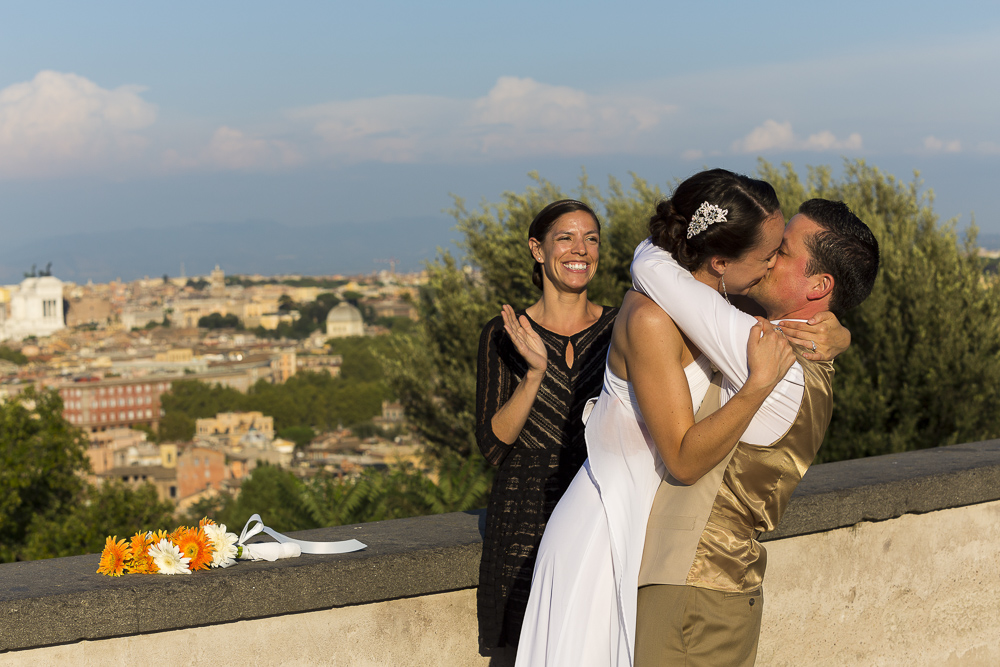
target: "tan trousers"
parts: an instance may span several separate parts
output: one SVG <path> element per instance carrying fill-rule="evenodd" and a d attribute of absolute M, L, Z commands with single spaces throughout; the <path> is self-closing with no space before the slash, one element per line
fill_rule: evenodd
<path fill-rule="evenodd" d="M 638 595 L 635 655 L 634 667 L 652 667 L 680 665 L 686 667 L 752 667 L 755 661 L 763 606 L 762 590 L 745 593 L 729 593 L 683 585 L 650 585 L 639 588 Z"/>

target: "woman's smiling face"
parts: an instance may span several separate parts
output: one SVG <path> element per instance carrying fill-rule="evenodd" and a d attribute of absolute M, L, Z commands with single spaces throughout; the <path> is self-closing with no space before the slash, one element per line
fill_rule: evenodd
<path fill-rule="evenodd" d="M 596 272 L 599 257 L 600 235 L 598 224 L 587 211 L 574 211 L 564 214 L 555 220 L 543 240 L 529 238 L 529 246 L 536 261 L 542 264 L 544 282 L 550 284 L 560 291 L 579 292 L 584 291 Z"/>

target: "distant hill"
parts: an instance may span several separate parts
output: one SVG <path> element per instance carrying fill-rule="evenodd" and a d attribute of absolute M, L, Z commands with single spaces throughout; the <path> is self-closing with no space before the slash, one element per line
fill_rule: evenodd
<path fill-rule="evenodd" d="M 63 280 L 78 282 L 106 282 L 118 278 L 128 281 L 146 276 L 179 276 L 182 262 L 187 276 L 206 275 L 217 263 L 228 274 L 293 274 L 316 275 L 368 273 L 389 268 L 389 264 L 373 260 L 396 258 L 398 271 L 420 270 L 423 261 L 434 257 L 438 247 L 450 247 L 455 236 L 453 218 L 439 217 L 413 218 L 366 224 L 352 224 L 307 228 L 290 227 L 271 221 L 193 224 L 167 229 L 80 233 L 0 248 L 0 284 L 18 283 L 34 264 L 41 269 L 51 262 L 53 275 Z"/>
<path fill-rule="evenodd" d="M 980 247 L 990 250 L 1000 250 L 1000 233 L 986 233 L 980 232 L 977 237 L 977 242 Z"/>

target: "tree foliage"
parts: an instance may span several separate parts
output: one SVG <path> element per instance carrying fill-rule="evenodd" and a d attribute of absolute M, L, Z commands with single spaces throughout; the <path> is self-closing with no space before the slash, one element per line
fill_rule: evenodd
<path fill-rule="evenodd" d="M 207 384 L 192 380 L 179 380 L 172 383 L 171 390 L 160 398 L 165 414 L 160 423 L 159 440 L 164 441 L 173 440 L 186 441 L 194 437 L 196 419 L 213 417 L 220 412 L 258 411 L 273 417 L 276 431 L 292 427 L 307 427 L 320 432 L 364 422 L 381 413 L 382 401 L 390 397 L 385 383 L 351 378 L 335 378 L 326 373 L 299 372 L 283 384 L 272 384 L 262 380 L 257 382 L 246 395 L 230 388 Z"/>
<path fill-rule="evenodd" d="M 762 162 L 761 175 L 776 187 L 787 217 L 795 212 L 800 202 L 812 197 L 844 200 L 871 228 L 880 242 L 881 272 L 870 299 L 845 317 L 844 324 L 853 332 L 853 346 L 836 361 L 834 414 L 820 460 L 837 460 L 981 440 L 1000 434 L 1000 283 L 985 279 L 975 243 L 975 225 L 960 243 L 955 219 L 942 223 L 933 210 L 933 193 L 924 190 L 917 175 L 907 184 L 862 161 L 845 163 L 843 178 L 835 179 L 828 167 L 812 168 L 803 183 L 788 164 L 779 169 Z"/>
<path fill-rule="evenodd" d="M 85 482 L 80 475 L 91 468 L 85 454 L 86 442 L 81 431 L 62 418 L 63 403 L 55 391 L 36 392 L 33 388 L 29 388 L 17 398 L 0 403 L 0 562 L 21 559 L 31 523 L 37 516 L 54 516 L 69 512 L 85 490 Z"/>
<path fill-rule="evenodd" d="M 438 462 L 429 473 L 407 465 L 394 466 L 384 470 L 368 469 L 358 477 L 344 479 L 324 473 L 307 480 L 299 479 L 293 472 L 265 465 L 258 466 L 244 483 L 238 496 L 223 495 L 201 501 L 191 508 L 188 519 L 193 522 L 205 514 L 238 531 L 254 513 L 260 514 L 268 526 L 282 532 L 473 509 L 484 506 L 489 487 L 490 476 L 484 473 L 479 462 L 451 455 Z"/>
<path fill-rule="evenodd" d="M 120 481 L 109 481 L 99 486 L 89 485 L 79 501 L 67 510 L 37 515 L 31 523 L 23 555 L 26 560 L 68 556 L 101 552 L 107 536 L 114 535 L 125 539 L 141 530 L 171 530 L 175 527 L 174 504 L 159 499 L 156 488 L 149 483 L 133 488 Z"/>
<path fill-rule="evenodd" d="M 24 354 L 5 345 L 0 345 L 0 359 L 6 360 L 14 363 L 18 365 L 23 365 L 28 363 L 28 359 Z"/>
<path fill-rule="evenodd" d="M 167 528 L 172 521 L 173 505 L 159 501 L 154 487 L 148 485 L 137 490 L 115 483 L 97 487 L 86 483 L 82 475 L 91 469 L 85 454 L 86 441 L 82 433 L 62 418 L 62 401 L 55 391 L 38 392 L 30 388 L 17 398 L 0 404 L 0 562 L 82 554 L 100 550 L 107 534 L 130 535 L 140 528 Z"/>
<path fill-rule="evenodd" d="M 853 336 L 852 346 L 836 363 L 834 416 L 820 460 L 835 460 L 977 440 L 1000 435 L 1000 289 L 996 280 L 983 278 L 983 264 L 976 255 L 975 230 L 960 244 L 953 220 L 942 224 L 933 210 L 933 197 L 916 178 L 907 184 L 861 161 L 847 161 L 839 179 L 829 167 L 811 167 L 803 181 L 789 164 L 778 168 L 762 160 L 757 174 L 774 185 L 789 219 L 805 199 L 816 197 L 844 200 L 873 230 L 881 244 L 882 270 L 871 298 L 844 319 Z M 483 203 L 479 211 L 469 210 L 459 198 L 452 211 L 463 239 L 461 260 L 445 250 L 428 267 L 429 281 L 418 302 L 421 321 L 411 335 L 394 337 L 394 348 L 382 358 L 391 387 L 403 403 L 409 420 L 436 451 L 473 456 L 476 358 L 480 328 L 506 303 L 522 309 L 539 297 L 530 280 L 531 262 L 526 243 L 527 228 L 535 212 L 566 193 L 536 176 L 536 184 L 520 194 L 508 192 L 496 203 Z M 603 196 L 583 176 L 576 196 L 594 206 L 602 221 L 601 263 L 589 293 L 596 302 L 616 306 L 630 283 L 629 272 L 633 248 L 646 234 L 646 224 L 663 191 L 634 175 L 630 190 L 613 180 Z"/>
<path fill-rule="evenodd" d="M 234 314 L 223 315 L 219 313 L 215 312 L 198 319 L 197 326 L 200 328 L 218 329 L 225 328 L 232 328 L 243 329 L 242 324 L 238 316 Z"/>

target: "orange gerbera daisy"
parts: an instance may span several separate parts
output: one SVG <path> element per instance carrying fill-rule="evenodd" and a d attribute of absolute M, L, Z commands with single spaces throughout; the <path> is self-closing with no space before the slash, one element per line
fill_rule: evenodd
<path fill-rule="evenodd" d="M 126 562 L 131 556 L 131 550 L 124 540 L 118 540 L 116 536 L 110 536 L 106 538 L 106 543 L 102 553 L 100 563 L 96 573 L 104 574 L 111 576 L 121 576 L 125 568 Z"/>
<path fill-rule="evenodd" d="M 168 535 L 170 541 L 174 544 L 180 546 L 178 541 L 183 534 L 190 528 L 182 525 L 177 527 L 173 532 Z"/>
<path fill-rule="evenodd" d="M 189 570 L 207 570 L 212 562 L 214 549 L 203 528 L 185 528 L 179 535 L 175 543 L 185 557 L 190 558 Z"/>
<path fill-rule="evenodd" d="M 207 525 L 215 525 L 215 522 L 211 519 L 207 517 L 203 517 L 200 521 L 199 524 L 199 528 L 203 528 Z"/>
<path fill-rule="evenodd" d="M 131 558 L 127 565 L 128 571 L 132 573 L 146 574 L 159 572 L 154 560 L 148 555 L 149 548 L 153 543 L 151 534 L 147 532 L 138 532 L 130 539 Z"/>

